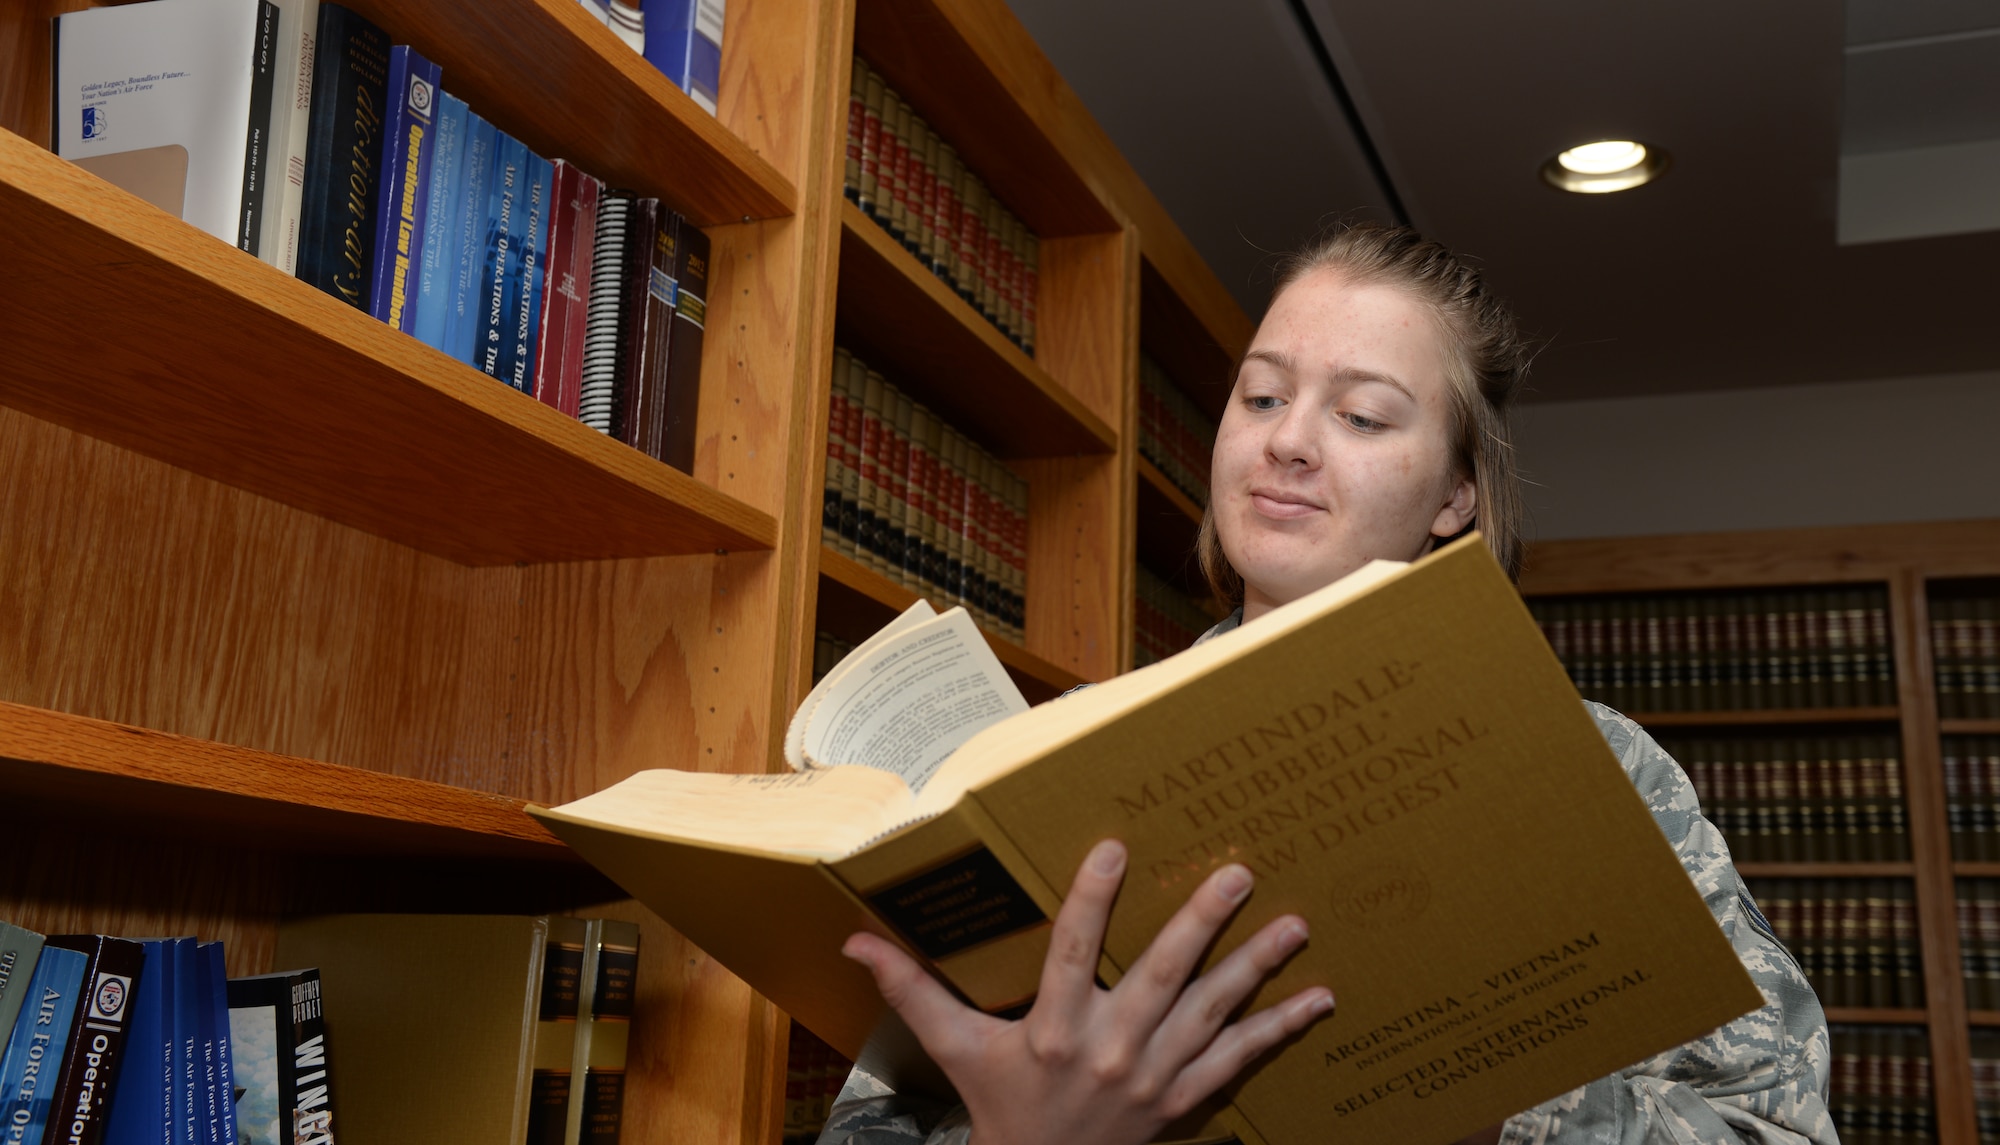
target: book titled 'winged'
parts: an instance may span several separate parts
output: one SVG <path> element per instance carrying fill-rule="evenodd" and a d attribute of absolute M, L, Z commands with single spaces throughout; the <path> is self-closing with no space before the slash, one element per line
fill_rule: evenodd
<path fill-rule="evenodd" d="M 975 631 L 972 648 L 949 634 L 958 610 L 856 649 L 807 704 L 797 774 L 749 777 L 652 770 L 558 809 L 533 809 L 559 836 L 693 941 L 835 1046 L 902 1086 L 920 1084 L 924 1063 L 890 1019 L 866 970 L 838 955 L 847 934 L 867 929 L 902 943 L 973 1004 L 998 1013 L 1031 996 L 1064 887 L 1097 839 L 1122 838 L 1131 860 L 1105 939 L 1105 980 L 1130 966 L 1205 873 L 1229 861 L 1252 867 L 1257 889 L 1209 954 L 1220 959 L 1278 913 L 1308 918 L 1313 938 L 1256 996 L 1262 1006 L 1315 983 L 1333 988 L 1338 1011 L 1262 1062 L 1181 1137 L 1236 1135 L 1253 1145 L 1304 1145 L 1329 1136 L 1438 1145 L 1696 1036 L 1763 1004 L 1758 992 L 1505 576 L 1476 536 L 1407 566 L 1378 561 L 1325 589 L 1159 664 L 1002 719 L 969 736 L 939 765 L 875 717 L 904 700 L 861 678 L 900 677 L 923 724 L 955 726 L 980 678 L 1005 678 Z M 929 770 L 920 792 L 840 745 Z M 948 690 L 925 684 L 932 671 L 954 678 Z M 835 682 L 858 657 L 861 675 Z"/>

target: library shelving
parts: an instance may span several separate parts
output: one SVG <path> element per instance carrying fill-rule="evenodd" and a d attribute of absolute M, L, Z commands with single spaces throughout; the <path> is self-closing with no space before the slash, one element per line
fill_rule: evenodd
<path fill-rule="evenodd" d="M 1967 957 L 1976 936 L 1959 925 L 1962 879 L 2000 877 L 2000 862 L 1953 861 L 1952 824 L 1943 758 L 1946 736 L 1992 734 L 1987 720 L 1941 720 L 1931 619 L 1935 600 L 1963 598 L 2000 573 L 2000 522 L 1970 521 L 1548 542 L 1531 547 L 1521 585 L 1524 597 L 1546 617 L 1549 602 L 1619 602 L 1696 615 L 1703 601 L 1734 593 L 1803 594 L 1868 590 L 1883 601 L 1892 704 L 1763 707 L 1744 710 L 1701 710 L 1683 702 L 1672 711 L 1633 713 L 1633 718 L 1663 739 L 1888 736 L 1900 749 L 1902 803 L 1910 853 L 1908 861 L 1747 861 L 1738 864 L 1746 878 L 1793 880 L 1891 880 L 1908 885 L 1916 901 L 1924 1000 L 1923 1007 L 1829 1007 L 1829 1021 L 1854 1027 L 1921 1026 L 1928 1041 L 1934 1139 L 1946 1145 L 1974 1145 L 1979 1139 L 1971 1030 L 2000 1024 L 2000 1012 L 1968 1009 Z M 1781 696 L 1816 686 L 1789 667 Z"/>

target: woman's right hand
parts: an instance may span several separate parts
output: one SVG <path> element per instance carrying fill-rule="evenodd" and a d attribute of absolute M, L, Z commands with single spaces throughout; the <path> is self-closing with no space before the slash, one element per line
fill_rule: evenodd
<path fill-rule="evenodd" d="M 1107 919 L 1127 864 L 1123 844 L 1107 839 L 1087 856 L 1056 919 L 1036 1001 L 1021 1021 L 999 1020 L 964 1005 L 896 946 L 874 935 L 854 934 L 843 951 L 870 968 L 881 991 L 957 1088 L 969 1111 L 976 1145 L 1140 1145 L 1230 1081 L 1261 1054 L 1333 1010 L 1331 991 L 1318 986 L 1231 1023 L 1226 1020 L 1307 938 L 1306 922 L 1292 914 L 1275 919 L 1197 980 L 1189 980 L 1206 949 L 1251 891 L 1249 870 L 1234 864 L 1214 872 L 1173 917 L 1117 986 L 1105 991 L 1095 984 Z"/>

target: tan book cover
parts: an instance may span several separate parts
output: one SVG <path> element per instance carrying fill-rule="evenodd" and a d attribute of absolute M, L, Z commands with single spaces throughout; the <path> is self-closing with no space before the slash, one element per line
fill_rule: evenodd
<path fill-rule="evenodd" d="M 1447 1141 L 1705 1032 L 1760 1005 L 1762 1000 L 1502 571 L 1476 536 L 1405 567 L 1380 561 L 1317 593 L 1161 663 L 1002 720 L 963 743 L 914 797 L 896 775 L 853 765 L 750 778 L 654 770 L 540 816 L 579 853 L 843 1053 L 890 1072 L 892 1084 L 921 1084 L 921 1060 L 885 1013 L 868 973 L 837 953 L 847 934 L 864 928 L 904 944 L 975 1004 L 996 1012 L 1028 1000 L 1062 889 L 1096 839 L 1118 836 L 1130 850 L 1129 872 L 1108 929 L 1103 970 L 1108 982 L 1133 961 L 1202 876 L 1230 860 L 1252 867 L 1258 887 L 1210 955 L 1219 958 L 1280 912 L 1306 916 L 1312 940 L 1257 996 L 1259 1006 L 1316 983 L 1332 987 L 1338 1009 L 1234 1085 L 1209 1132 L 1227 1128 L 1253 1144 L 1298 1145 L 1333 1135 L 1425 1145 Z"/>

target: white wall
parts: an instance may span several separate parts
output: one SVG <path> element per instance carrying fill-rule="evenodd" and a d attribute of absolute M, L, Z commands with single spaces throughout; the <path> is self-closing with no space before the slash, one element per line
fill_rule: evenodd
<path fill-rule="evenodd" d="M 1902 379 L 1525 405 L 1516 412 L 1517 449 L 1529 486 L 1529 538 L 1549 539 L 2000 517 L 2000 371 Z"/>

